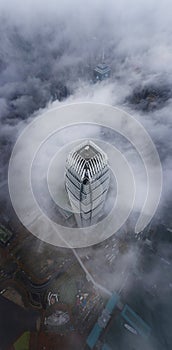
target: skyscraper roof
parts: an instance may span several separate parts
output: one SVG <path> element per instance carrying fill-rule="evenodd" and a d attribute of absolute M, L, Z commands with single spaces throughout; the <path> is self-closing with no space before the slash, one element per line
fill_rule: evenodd
<path fill-rule="evenodd" d="M 87 172 L 87 176 L 91 179 L 92 178 L 107 165 L 107 157 L 105 153 L 96 145 L 91 141 L 85 141 L 85 142 L 81 144 L 72 150 L 69 155 L 67 160 L 67 164 L 66 165 L 68 169 L 71 168 L 78 174 L 80 178 L 83 178 Z"/>

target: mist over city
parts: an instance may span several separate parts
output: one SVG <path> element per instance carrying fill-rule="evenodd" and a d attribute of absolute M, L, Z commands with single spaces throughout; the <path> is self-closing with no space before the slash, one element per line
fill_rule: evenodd
<path fill-rule="evenodd" d="M 0 206 L 0 350 L 72 350 L 97 349 L 112 350 L 125 349 L 170 350 L 172 346 L 171 326 L 172 266 L 171 244 L 172 240 L 172 222 L 171 218 L 172 200 L 171 172 L 172 168 L 171 154 L 172 66 L 171 17 L 172 5 L 170 0 L 160 1 L 150 0 L 94 1 L 65 0 L 61 3 L 54 0 L 1 1 L 0 7 Z M 133 208 L 122 225 L 115 232 L 115 215 L 107 226 L 118 192 L 118 180 L 113 173 L 113 166 L 118 165 L 117 155 L 124 157 L 134 177 Z M 155 147 L 162 170 L 162 184 L 155 178 L 154 188 L 150 188 L 150 200 L 160 193 L 153 216 L 144 207 L 148 187 L 146 166 L 152 157 L 151 174 L 158 173 L 154 155 L 140 140 L 140 150 L 146 153 L 144 162 L 135 144 L 130 142 L 138 137 L 134 124 L 146 131 Z M 24 181 L 15 185 L 22 178 L 32 151 L 38 143 L 37 151 L 34 155 L 28 176 L 33 194 L 42 214 L 41 220 L 24 187 Z M 93 181 L 99 190 L 100 214 L 94 214 L 93 199 L 94 188 L 89 185 L 90 194 L 86 198 L 84 187 Z M 136 232 L 136 224 L 141 210 L 151 220 L 140 232 Z M 121 171 L 120 176 L 124 189 L 130 189 L 129 175 Z M 115 118 L 121 118 L 121 134 L 115 130 Z M 124 198 L 121 213 L 130 205 L 131 198 Z M 17 208 L 22 208 L 26 219 L 23 223 Z M 91 210 L 84 212 L 85 201 L 90 201 Z M 56 230 L 59 244 L 53 237 Z M 128 140 L 122 130 L 129 132 Z M 108 117 L 113 106 L 115 113 Z M 130 123 L 130 117 L 139 124 Z M 79 236 L 82 232 L 86 235 L 80 240 Z M 16 195 L 17 210 L 13 203 Z M 71 239 L 76 232 L 75 244 Z M 77 195 L 79 180 L 81 188 Z"/>

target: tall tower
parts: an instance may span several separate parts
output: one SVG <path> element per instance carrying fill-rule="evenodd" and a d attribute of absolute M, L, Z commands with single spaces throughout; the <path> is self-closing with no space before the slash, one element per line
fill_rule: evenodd
<path fill-rule="evenodd" d="M 94 70 L 94 79 L 95 83 L 97 81 L 101 81 L 109 78 L 111 73 L 111 70 L 109 66 L 104 63 L 99 63 L 101 64 L 98 64 Z"/>
<path fill-rule="evenodd" d="M 76 220 L 79 226 L 84 227 L 96 223 L 103 212 L 103 208 L 106 196 L 109 186 L 110 177 L 110 173 L 107 156 L 97 145 L 90 141 L 86 141 L 75 148 L 69 153 L 66 163 L 65 184 L 71 206 L 75 213 Z"/>

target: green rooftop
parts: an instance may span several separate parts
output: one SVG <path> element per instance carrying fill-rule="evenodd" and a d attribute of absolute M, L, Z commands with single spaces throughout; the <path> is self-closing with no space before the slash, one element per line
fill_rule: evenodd
<path fill-rule="evenodd" d="M 23 333 L 21 337 L 15 342 L 14 347 L 15 350 L 29 350 L 30 334 L 30 332 L 26 332 L 24 333 Z"/>
<path fill-rule="evenodd" d="M 8 243 L 11 238 L 13 234 L 13 233 L 9 231 L 2 225 L 0 225 L 0 243 L 4 244 L 4 245 Z"/>

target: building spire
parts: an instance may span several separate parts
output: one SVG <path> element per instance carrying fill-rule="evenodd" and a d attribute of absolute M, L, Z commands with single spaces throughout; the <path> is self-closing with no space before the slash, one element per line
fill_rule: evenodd
<path fill-rule="evenodd" d="M 104 47 L 103 45 L 102 54 L 102 63 L 104 63 L 105 59 L 105 54 Z"/>

